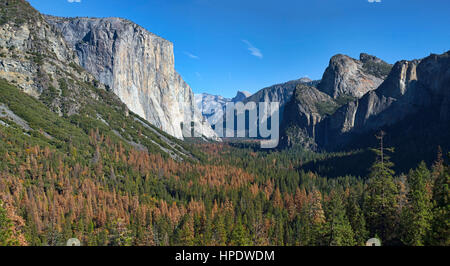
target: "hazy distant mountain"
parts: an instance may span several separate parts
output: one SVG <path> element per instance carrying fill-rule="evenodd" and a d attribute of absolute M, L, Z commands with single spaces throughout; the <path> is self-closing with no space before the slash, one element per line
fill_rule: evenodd
<path fill-rule="evenodd" d="M 212 95 L 207 93 L 197 94 L 195 96 L 195 101 L 198 108 L 204 117 L 212 124 L 214 124 L 219 121 L 223 117 L 225 109 L 226 103 L 231 102 L 235 103 L 239 102 L 243 102 L 247 97 L 251 96 L 251 93 L 246 91 L 237 91 L 236 97 L 230 98 L 226 98 L 222 96 L 218 95 Z"/>
<path fill-rule="evenodd" d="M 280 122 L 283 116 L 284 105 L 290 100 L 297 85 L 301 84 L 305 85 L 316 86 L 320 81 L 314 81 L 306 77 L 298 79 L 264 88 L 252 95 L 251 93 L 244 91 L 238 91 L 235 97 L 231 99 L 220 96 L 204 93 L 196 95 L 195 96 L 197 106 L 202 112 L 203 116 L 213 123 L 215 123 L 223 117 L 225 105 L 228 102 L 241 102 L 246 103 L 252 101 L 256 103 L 263 102 L 270 102 L 274 101 L 280 103 Z"/>
<path fill-rule="evenodd" d="M 224 110 L 226 103 L 231 101 L 231 99 L 227 98 L 217 95 L 213 95 L 205 93 L 195 95 L 195 100 L 198 110 L 200 111 L 204 118 L 208 119 L 211 125 L 219 121 L 221 117 L 223 117 Z"/>
<path fill-rule="evenodd" d="M 252 94 L 250 92 L 246 91 L 238 91 L 235 97 L 231 99 L 231 101 L 236 103 L 237 102 L 243 102 L 246 98 L 251 96 Z"/>

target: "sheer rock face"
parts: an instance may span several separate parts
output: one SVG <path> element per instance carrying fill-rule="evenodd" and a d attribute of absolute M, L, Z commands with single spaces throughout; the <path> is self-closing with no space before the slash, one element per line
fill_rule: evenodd
<path fill-rule="evenodd" d="M 414 88 L 417 81 L 416 69 L 419 61 L 401 61 L 395 64 L 389 76 L 377 90 L 369 92 L 360 99 L 349 103 L 341 108 L 334 114 L 325 121 L 327 130 L 329 131 L 327 135 L 338 135 L 349 132 L 360 132 L 378 128 L 382 126 L 392 124 L 406 116 L 408 114 L 417 111 L 417 107 L 423 104 L 421 99 L 416 97 Z M 386 114 L 384 111 L 391 108 Z"/>
<path fill-rule="evenodd" d="M 390 65 L 375 57 L 365 54 L 361 54 L 361 61 L 357 60 L 345 55 L 340 54 L 333 56 L 330 60 L 329 65 L 324 73 L 321 81 L 318 86 L 318 89 L 336 99 L 342 96 L 350 96 L 360 98 L 368 92 L 376 89 L 383 81 L 383 75 L 370 70 L 374 67 L 377 69 L 379 65 Z"/>
<path fill-rule="evenodd" d="M 204 123 L 200 114 L 196 109 L 193 92 L 189 86 L 175 70 L 174 65 L 173 45 L 172 43 L 149 32 L 143 28 L 127 20 L 119 18 L 63 18 L 47 16 L 47 21 L 59 29 L 67 42 L 75 50 L 81 65 L 107 86 L 127 105 L 129 109 L 147 120 L 164 131 L 178 138 L 183 138 L 181 123 L 187 118 L 193 119 L 196 123 L 195 130 L 207 138 L 215 139 L 216 135 L 209 125 Z"/>

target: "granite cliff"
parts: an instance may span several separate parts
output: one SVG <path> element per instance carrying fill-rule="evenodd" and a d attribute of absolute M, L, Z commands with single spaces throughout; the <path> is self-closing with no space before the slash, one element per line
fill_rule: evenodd
<path fill-rule="evenodd" d="M 193 92 L 189 86 L 175 70 L 174 65 L 173 44 L 166 40 L 127 20 L 119 18 L 65 18 L 46 16 L 46 20 L 60 31 L 69 45 L 75 50 L 81 66 L 87 70 L 108 87 L 127 105 L 130 110 L 136 113 L 160 129 L 178 138 L 183 139 L 181 123 L 190 118 L 196 123 L 195 130 L 206 138 L 217 139 L 209 124 L 205 123 L 196 108 Z"/>

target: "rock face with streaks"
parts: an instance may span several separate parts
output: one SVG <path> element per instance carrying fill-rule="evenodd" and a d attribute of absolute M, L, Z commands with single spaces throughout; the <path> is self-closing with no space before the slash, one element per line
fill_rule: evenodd
<path fill-rule="evenodd" d="M 196 109 L 193 92 L 189 86 L 175 70 L 174 63 L 173 44 L 166 40 L 127 20 L 119 18 L 65 18 L 46 16 L 48 22 L 58 28 L 69 45 L 76 51 L 80 64 L 114 92 L 127 105 L 129 109 L 147 120 L 164 131 L 178 138 L 183 139 L 181 124 L 191 118 L 196 124 L 195 128 L 196 132 L 210 139 L 216 139 L 216 135 L 209 125 L 203 121 L 201 115 Z"/>

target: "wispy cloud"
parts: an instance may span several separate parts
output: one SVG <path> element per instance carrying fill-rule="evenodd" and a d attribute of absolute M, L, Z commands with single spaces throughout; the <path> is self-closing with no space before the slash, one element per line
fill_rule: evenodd
<path fill-rule="evenodd" d="M 199 57 L 189 52 L 186 52 L 185 50 L 184 54 L 193 59 L 199 59 Z"/>
<path fill-rule="evenodd" d="M 202 77 L 200 73 L 199 72 L 195 72 L 195 74 L 199 80 L 202 80 Z"/>
<path fill-rule="evenodd" d="M 82 1 L 80 0 L 66 0 L 70 3 L 79 3 Z"/>
<path fill-rule="evenodd" d="M 250 42 L 246 40 L 242 40 L 248 47 L 249 52 L 250 50 L 251 55 L 252 55 L 259 58 L 263 58 L 263 55 L 261 51 L 257 48 L 253 46 Z"/>
<path fill-rule="evenodd" d="M 380 0 L 368 0 L 369 3 L 379 3 L 382 1 Z"/>

